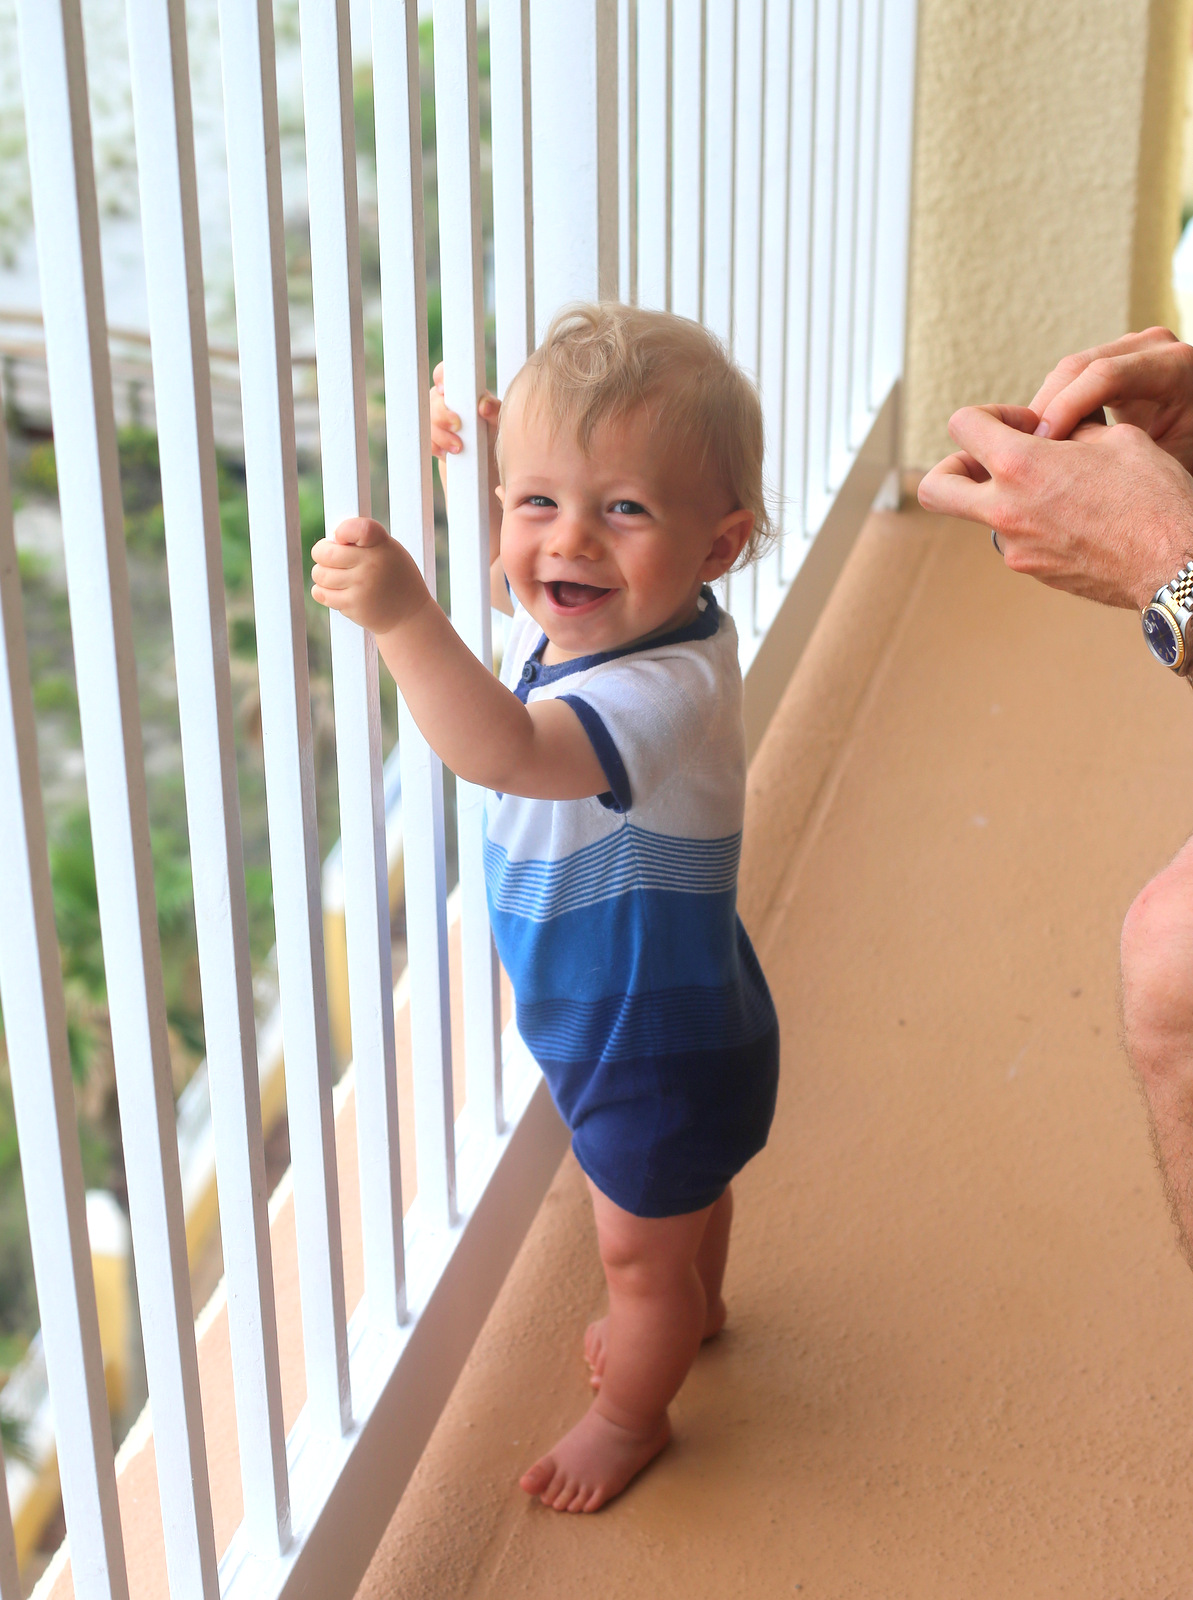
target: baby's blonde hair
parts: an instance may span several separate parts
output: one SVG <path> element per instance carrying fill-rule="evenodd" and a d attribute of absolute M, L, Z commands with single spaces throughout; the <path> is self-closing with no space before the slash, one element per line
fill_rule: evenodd
<path fill-rule="evenodd" d="M 743 567 L 758 556 L 775 534 L 763 487 L 763 418 L 757 389 L 733 363 L 718 338 L 700 324 L 677 315 L 612 303 L 570 305 L 555 316 L 544 338 L 509 386 L 526 403 L 540 408 L 555 426 L 568 425 L 585 451 L 600 424 L 618 420 L 643 405 L 649 412 L 652 433 L 663 448 L 678 444 L 694 447 L 700 462 L 733 502 L 730 509 L 747 509 L 754 513 L 754 526 L 736 565 Z M 500 469 L 502 465 L 500 425 L 495 448 Z"/>

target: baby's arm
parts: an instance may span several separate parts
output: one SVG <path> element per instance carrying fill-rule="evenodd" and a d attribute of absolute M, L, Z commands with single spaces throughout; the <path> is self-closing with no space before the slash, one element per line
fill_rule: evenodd
<path fill-rule="evenodd" d="M 339 525 L 332 540 L 320 540 L 313 549 L 312 597 L 375 633 L 379 652 L 394 676 L 420 730 L 448 767 L 464 780 L 503 792 L 543 799 L 578 799 L 604 792 L 609 784 L 579 719 L 569 706 L 556 700 L 525 707 L 465 645 L 435 601 L 409 553 L 376 521 L 355 518 Z"/>
<path fill-rule="evenodd" d="M 500 557 L 500 537 L 502 521 L 502 504 L 498 493 L 499 477 L 493 444 L 500 415 L 501 402 L 486 390 L 481 394 L 478 404 L 478 415 L 486 427 L 488 454 L 490 560 L 490 596 L 492 607 L 509 616 L 513 609 Z M 439 362 L 434 370 L 430 401 L 431 441 L 433 455 L 438 459 L 440 477 L 446 505 L 447 495 L 447 479 L 444 463 L 447 455 L 458 453 L 463 447 L 459 434 L 461 419 L 446 406 L 443 385 L 443 363 Z"/>

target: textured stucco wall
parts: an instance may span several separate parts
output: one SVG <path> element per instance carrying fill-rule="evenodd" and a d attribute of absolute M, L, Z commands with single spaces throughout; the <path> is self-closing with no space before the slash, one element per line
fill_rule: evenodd
<path fill-rule="evenodd" d="M 946 419 L 958 405 L 989 400 L 1027 402 L 1044 372 L 1063 354 L 1136 327 L 1173 319 L 1168 267 L 1179 221 L 1180 129 L 1192 0 L 964 0 L 921 0 L 910 286 L 904 462 L 927 466 L 948 448 Z"/>

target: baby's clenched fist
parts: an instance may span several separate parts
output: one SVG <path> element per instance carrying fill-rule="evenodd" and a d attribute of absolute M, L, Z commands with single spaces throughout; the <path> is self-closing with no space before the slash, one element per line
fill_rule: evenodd
<path fill-rule="evenodd" d="M 312 598 L 379 636 L 387 633 L 412 618 L 432 598 L 420 572 L 407 550 L 373 519 L 353 518 L 339 524 L 332 539 L 321 539 L 312 550 Z"/>

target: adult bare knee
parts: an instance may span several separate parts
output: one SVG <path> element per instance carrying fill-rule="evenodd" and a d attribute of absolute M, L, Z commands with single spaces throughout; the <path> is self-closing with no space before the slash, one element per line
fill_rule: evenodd
<path fill-rule="evenodd" d="M 1150 1099 L 1187 1081 L 1193 1094 L 1193 844 L 1191 840 L 1168 867 L 1142 890 L 1127 913 L 1122 933 L 1123 1012 L 1128 1051 Z"/>

